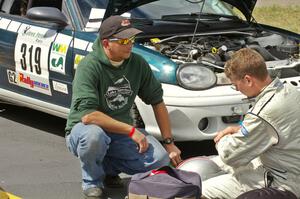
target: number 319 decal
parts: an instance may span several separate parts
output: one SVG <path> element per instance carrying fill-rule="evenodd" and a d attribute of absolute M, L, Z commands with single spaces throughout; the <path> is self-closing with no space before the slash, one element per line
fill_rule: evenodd
<path fill-rule="evenodd" d="M 57 34 L 56 30 L 49 29 L 30 25 L 26 24 L 22 24 L 19 29 L 17 38 L 15 46 L 15 71 L 17 78 L 17 85 L 31 90 L 49 95 L 51 95 L 51 90 L 49 82 L 49 69 L 48 65 L 49 55 L 51 45 L 55 38 Z M 9 75 L 9 79 L 13 76 Z"/>
<path fill-rule="evenodd" d="M 35 47 L 35 49 L 33 45 L 32 45 L 27 49 L 27 44 L 23 43 L 21 46 L 21 55 L 22 57 L 20 61 L 22 69 L 25 71 L 27 71 L 27 62 L 26 58 L 27 52 L 29 55 L 29 64 L 30 72 L 32 73 L 36 72 L 35 73 L 39 75 L 41 74 L 41 48 L 39 47 Z M 35 68 L 35 72 L 34 70 Z"/>

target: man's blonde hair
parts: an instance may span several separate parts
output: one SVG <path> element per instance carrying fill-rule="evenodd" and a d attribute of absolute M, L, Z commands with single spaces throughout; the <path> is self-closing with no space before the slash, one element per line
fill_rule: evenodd
<path fill-rule="evenodd" d="M 234 54 L 231 59 L 226 62 L 224 69 L 226 76 L 231 79 L 235 79 L 239 80 L 243 78 L 245 75 L 249 75 L 254 77 L 260 80 L 265 80 L 268 75 L 268 73 L 264 59 L 259 53 L 252 49 L 248 48 L 243 48 L 234 53 Z"/>

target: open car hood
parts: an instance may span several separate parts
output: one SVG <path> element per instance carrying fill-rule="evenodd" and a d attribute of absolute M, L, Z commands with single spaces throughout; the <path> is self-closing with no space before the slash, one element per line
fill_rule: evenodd
<path fill-rule="evenodd" d="M 257 1 L 258 0 L 221 0 L 235 7 L 243 13 L 247 20 L 248 21 L 252 20 L 251 19 L 252 12 L 254 8 Z"/>
<path fill-rule="evenodd" d="M 119 15 L 124 13 L 130 10 L 145 4 L 156 1 L 158 0 L 109 0 L 104 19 L 112 15 Z M 248 21 L 250 21 L 252 12 L 255 6 L 257 0 L 221 0 L 235 7 L 243 13 L 247 20 Z M 210 0 L 205 0 L 208 1 Z"/>

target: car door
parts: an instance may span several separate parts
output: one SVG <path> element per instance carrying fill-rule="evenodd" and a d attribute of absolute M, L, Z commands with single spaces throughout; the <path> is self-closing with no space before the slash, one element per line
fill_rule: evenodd
<path fill-rule="evenodd" d="M 6 13 L 1 13 L 0 16 L 0 77 L 0 86 L 2 98 L 16 102 L 31 106 L 37 106 L 43 109 L 55 109 L 55 105 L 63 108 L 58 115 L 65 116 L 68 108 L 71 100 L 71 85 L 73 77 L 73 64 L 72 51 L 70 47 L 73 42 L 73 30 L 68 26 L 63 28 L 54 23 L 41 22 L 23 17 Z"/>

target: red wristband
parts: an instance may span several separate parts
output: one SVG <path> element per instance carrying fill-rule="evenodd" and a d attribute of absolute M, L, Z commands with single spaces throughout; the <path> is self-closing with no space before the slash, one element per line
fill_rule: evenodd
<path fill-rule="evenodd" d="M 130 137 L 132 137 L 135 132 L 135 127 L 132 127 L 132 128 L 129 134 L 127 135 Z"/>

